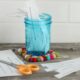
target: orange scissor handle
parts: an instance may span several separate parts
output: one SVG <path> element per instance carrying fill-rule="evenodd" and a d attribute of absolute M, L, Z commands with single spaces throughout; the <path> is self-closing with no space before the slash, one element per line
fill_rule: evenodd
<path fill-rule="evenodd" d="M 35 72 L 40 70 L 38 69 L 40 69 L 38 65 L 34 64 L 30 64 L 26 65 L 31 69 L 31 71 Z"/>
<path fill-rule="evenodd" d="M 19 72 L 24 75 L 31 75 L 33 71 L 34 72 L 35 72 L 39 70 L 40 69 L 38 65 L 34 64 L 29 64 L 27 65 L 18 65 L 17 67 Z"/>
<path fill-rule="evenodd" d="M 31 75 L 32 73 L 31 69 L 25 65 L 19 65 L 17 66 L 19 73 L 21 73 L 23 75 Z"/>

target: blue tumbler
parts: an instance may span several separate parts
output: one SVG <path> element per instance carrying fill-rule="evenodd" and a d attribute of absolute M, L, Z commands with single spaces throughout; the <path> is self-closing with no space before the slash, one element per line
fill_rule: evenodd
<path fill-rule="evenodd" d="M 50 46 L 50 35 L 51 21 L 52 19 L 50 15 L 45 13 L 44 13 L 40 15 L 39 16 L 40 19 L 38 20 L 39 19 L 34 20 L 36 19 L 31 19 L 27 18 L 29 17 L 25 18 L 24 24 L 25 22 L 25 44 L 27 52 L 27 54 L 29 54 L 33 56 L 41 56 L 47 54 L 48 50 L 49 52 Z"/>

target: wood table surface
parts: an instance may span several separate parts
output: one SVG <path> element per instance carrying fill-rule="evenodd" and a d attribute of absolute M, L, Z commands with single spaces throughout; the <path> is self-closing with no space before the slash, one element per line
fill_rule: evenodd
<path fill-rule="evenodd" d="M 43 71 L 43 67 L 39 72 L 29 76 L 22 76 L 8 77 L 4 77 L 0 78 L 0 80 L 58 80 L 57 78 L 54 77 L 55 72 L 54 74 L 54 72 L 45 73 L 47 72 Z M 66 58 L 64 59 L 65 58 L 57 59 L 50 62 L 54 62 L 63 61 L 69 59 L 73 59 L 79 57 L 80 57 L 80 50 L 78 49 L 75 50 L 71 49 L 67 50 L 69 49 L 56 49 L 56 51 L 58 51 L 61 55 L 62 56 Z M 61 79 L 58 79 L 61 80 L 80 80 L 80 71 L 77 72 L 72 74 L 70 74 L 70 75 L 65 77 Z M 10 45 L 4 45 L 6 44 L 2 45 L 1 43 L 0 48 L 0 50 L 11 49 L 17 48 L 17 44 L 16 46 Z M 42 63 L 38 63 L 36 64 L 40 64 Z M 23 45 L 20 46 L 21 47 L 22 46 L 23 48 Z M 48 63 L 47 61 L 46 63 Z M 45 63 L 45 62 L 44 61 L 44 63 Z M 19 46 L 18 46 L 18 47 L 19 47 Z"/>

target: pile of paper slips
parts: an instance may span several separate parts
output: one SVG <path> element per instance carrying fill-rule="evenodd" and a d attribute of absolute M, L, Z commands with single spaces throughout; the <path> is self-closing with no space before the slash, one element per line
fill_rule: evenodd
<path fill-rule="evenodd" d="M 50 63 L 41 64 L 42 67 L 46 67 L 45 70 L 47 72 L 54 71 L 59 73 L 54 75 L 56 78 L 60 78 L 59 79 L 64 77 L 72 73 L 76 72 L 80 70 L 80 58 L 75 58 L 77 59 L 68 60 L 60 62 Z"/>

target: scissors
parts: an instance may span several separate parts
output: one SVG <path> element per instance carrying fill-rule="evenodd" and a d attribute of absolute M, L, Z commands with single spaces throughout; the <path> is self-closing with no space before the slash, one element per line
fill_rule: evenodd
<path fill-rule="evenodd" d="M 36 64 L 26 64 L 28 65 L 24 64 L 16 64 L 14 63 L 1 60 L 0 61 L 0 62 L 11 66 L 17 69 L 20 74 L 25 75 L 31 75 L 33 71 L 34 72 L 40 71 L 38 70 L 40 69 L 39 66 Z"/>

